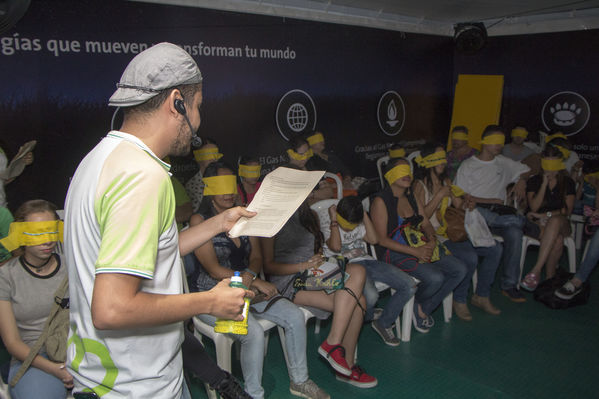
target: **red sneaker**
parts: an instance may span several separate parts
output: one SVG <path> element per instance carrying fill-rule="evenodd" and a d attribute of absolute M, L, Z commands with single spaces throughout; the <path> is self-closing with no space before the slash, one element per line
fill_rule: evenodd
<path fill-rule="evenodd" d="M 359 388 L 371 388 L 377 386 L 378 380 L 374 377 L 367 374 L 360 366 L 354 365 L 352 368 L 352 372 L 351 376 L 345 376 L 339 373 L 336 373 L 336 379 L 339 381 L 345 382 Z"/>
<path fill-rule="evenodd" d="M 343 375 L 348 376 L 352 375 L 352 370 L 350 370 L 345 358 L 345 348 L 341 345 L 330 345 L 326 340 L 318 347 L 318 353 L 325 358 L 335 371 Z"/>

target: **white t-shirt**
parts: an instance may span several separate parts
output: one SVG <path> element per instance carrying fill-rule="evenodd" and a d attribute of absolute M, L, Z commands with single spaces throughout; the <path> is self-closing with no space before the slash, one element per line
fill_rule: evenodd
<path fill-rule="evenodd" d="M 508 184 L 518 181 L 520 175 L 530 170 L 529 167 L 519 162 L 514 161 L 502 155 L 497 155 L 492 161 L 482 161 L 477 156 L 473 156 L 462 162 L 457 172 L 455 184 L 461 188 L 467 193 L 476 197 L 488 199 L 497 198 L 505 201 L 506 197 L 506 188 Z"/>
<path fill-rule="evenodd" d="M 323 234 L 325 241 L 324 248 L 324 256 L 328 257 L 340 254 L 346 258 L 351 262 L 356 262 L 367 259 L 370 260 L 374 259 L 367 251 L 367 245 L 363 238 L 366 234 L 365 224 L 361 223 L 354 229 L 348 232 L 337 226 L 339 230 L 341 239 L 341 252 L 335 252 L 330 250 L 326 244 L 326 242 L 330 237 L 331 232 L 330 227 L 330 223 L 327 219 L 326 223 L 321 223 L 321 231 Z"/>
<path fill-rule="evenodd" d="M 98 330 L 94 328 L 91 315 L 91 305 L 95 276 L 100 273 L 120 273 L 142 277 L 141 291 L 162 294 L 182 294 L 182 279 L 175 212 L 175 199 L 168 171 L 170 166 L 159 160 L 141 140 L 125 133 L 112 131 L 83 159 L 72 180 L 67 196 L 65 210 L 65 251 L 69 267 L 71 327 L 67 352 L 67 366 L 75 381 L 75 392 L 89 387 L 105 399 L 118 398 L 179 398 L 182 393 L 183 375 L 180 348 L 183 338 L 182 323 L 122 330 Z"/>
<path fill-rule="evenodd" d="M 568 172 L 571 173 L 572 169 L 572 168 L 580 159 L 576 152 L 572 151 L 571 150 L 569 156 L 564 162 L 565 166 Z"/>

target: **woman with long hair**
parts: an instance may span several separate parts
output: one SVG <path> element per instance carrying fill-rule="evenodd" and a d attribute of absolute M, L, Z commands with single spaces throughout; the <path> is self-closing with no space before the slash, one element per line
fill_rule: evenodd
<path fill-rule="evenodd" d="M 15 213 L 15 222 L 11 224 L 10 234 L 0 242 L 10 250 L 21 248 L 22 254 L 13 258 L 0 268 L 0 335 L 8 351 L 12 357 L 9 374 L 9 381 L 17 373 L 22 363 L 27 357 L 31 348 L 42 334 L 46 320 L 54 305 L 55 293 L 67 275 L 67 269 L 62 257 L 55 253 L 57 242 L 62 240 L 62 223 L 59 219 L 54 205 L 44 200 L 31 200 L 21 205 Z M 33 360 L 30 366 L 10 391 L 12 398 L 39 398 L 64 399 L 67 395 L 67 389 L 73 388 L 73 378 L 66 369 L 64 363 L 51 361 L 43 350 Z"/>
<path fill-rule="evenodd" d="M 417 200 L 424 205 L 424 216 L 429 219 L 439 241 L 443 242 L 453 255 L 466 264 L 468 270 L 464 280 L 454 289 L 453 308 L 460 319 L 467 321 L 473 320 L 467 305 L 468 291 L 473 274 L 478 269 L 478 280 L 476 291 L 472 296 L 471 303 L 491 314 L 497 315 L 501 312 L 490 301 L 490 291 L 502 254 L 502 245 L 497 242 L 492 247 L 474 247 L 469 240 L 454 242 L 448 239 L 446 232 L 448 226 L 444 218 L 447 210 L 451 207 L 461 209 L 464 204 L 462 191 L 457 186 L 453 186 L 446 173 L 447 160 L 442 146 L 433 143 L 423 146 L 416 160 L 414 194 Z M 479 257 L 484 258 L 479 265 Z"/>
<path fill-rule="evenodd" d="M 408 161 L 403 158 L 398 158 L 389 163 L 385 168 L 385 177 L 390 186 L 376 194 L 371 206 L 371 215 L 378 239 L 377 254 L 379 259 L 396 266 L 420 281 L 415 297 L 415 303 L 413 323 L 417 331 L 426 334 L 434 324 L 432 313 L 441 303 L 445 297 L 463 281 L 467 271 L 466 265 L 456 258 L 445 253 L 443 245 L 438 243 L 434 230 L 428 218 L 424 218 L 424 206 L 415 198 L 411 188 L 413 177 Z M 423 242 L 415 243 L 421 237 Z"/>
<path fill-rule="evenodd" d="M 354 356 L 366 306 L 366 302 L 362 292 L 366 276 L 364 268 L 357 264 L 349 263 L 346 268 L 347 278 L 342 289 L 331 292 L 321 291 L 296 290 L 293 286 L 294 279 L 305 270 L 318 268 L 323 262 L 322 252 L 323 248 L 323 239 L 318 218 L 308 205 L 310 197 L 298 209 L 275 237 L 262 240 L 264 267 L 269 279 L 281 294 L 290 299 L 297 305 L 307 306 L 333 314 L 331 328 L 327 337 L 318 348 L 319 354 L 325 358 L 336 372 L 337 379 L 360 388 L 369 388 L 377 385 L 377 379 L 369 375 L 354 362 Z"/>
<path fill-rule="evenodd" d="M 536 263 L 520 284 L 525 290 L 534 291 L 539 283 L 540 279 L 540 274 L 544 266 L 546 277 L 551 279 L 555 274 L 557 265 L 563 251 L 563 239 L 571 234 L 570 224 L 568 218 L 573 209 L 576 189 L 573 179 L 569 176 L 564 163 L 564 156 L 560 148 L 549 144 L 543 149 L 541 162 L 542 173 L 531 177 L 527 183 L 527 197 L 530 210 L 527 214 L 528 219 L 532 221 L 536 227 L 531 234 L 540 241 L 540 247 Z"/>

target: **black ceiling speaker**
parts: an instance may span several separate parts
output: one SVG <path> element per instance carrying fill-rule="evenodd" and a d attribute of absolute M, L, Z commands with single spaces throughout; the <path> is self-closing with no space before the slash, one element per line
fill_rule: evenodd
<path fill-rule="evenodd" d="M 484 47 L 487 40 L 487 32 L 483 23 L 460 23 L 455 25 L 454 30 L 454 38 L 457 51 L 464 54 L 474 54 Z"/>
<path fill-rule="evenodd" d="M 30 4 L 31 0 L 0 0 L 0 34 L 4 33 L 11 29 L 24 15 L 28 8 Z"/>

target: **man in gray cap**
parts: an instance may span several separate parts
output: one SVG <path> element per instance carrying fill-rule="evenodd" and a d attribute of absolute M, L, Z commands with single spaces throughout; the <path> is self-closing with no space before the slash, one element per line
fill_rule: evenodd
<path fill-rule="evenodd" d="M 119 398 L 190 398 L 182 373 L 181 344 L 183 340 L 183 321 L 201 313 L 207 313 L 223 318 L 240 320 L 244 296 L 253 294 L 242 289 L 229 287 L 229 280 L 224 280 L 208 292 L 183 294 L 180 258 L 219 233 L 228 231 L 241 216 L 251 217 L 255 214 L 240 208 L 232 209 L 178 234 L 175 219 L 175 200 L 168 173 L 170 166 L 161 160 L 168 155 L 182 155 L 189 151 L 191 138 L 200 125 L 200 107 L 202 100 L 202 76 L 194 60 L 180 47 L 162 42 L 137 55 L 126 68 L 108 104 L 124 108 L 124 121 L 119 131 L 111 131 L 80 163 L 70 185 L 65 206 L 65 245 L 70 284 L 71 318 L 67 363 L 75 382 L 74 392 L 88 392 L 86 397 Z"/>

